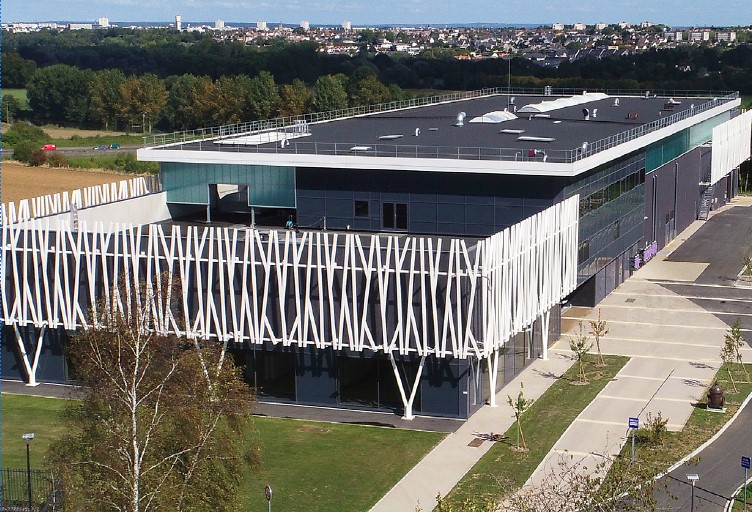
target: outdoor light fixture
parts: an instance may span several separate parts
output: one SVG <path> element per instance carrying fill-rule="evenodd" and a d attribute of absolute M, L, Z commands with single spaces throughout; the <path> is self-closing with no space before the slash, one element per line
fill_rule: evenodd
<path fill-rule="evenodd" d="M 692 485 L 691 500 L 691 512 L 694 512 L 694 503 L 695 485 L 698 480 L 699 482 L 699 478 L 698 474 L 687 474 L 686 476 L 689 481 L 690 481 Z"/>
<path fill-rule="evenodd" d="M 33 508 L 32 497 L 31 474 L 30 469 L 30 442 L 34 439 L 35 435 L 34 433 L 26 433 L 21 437 L 26 441 L 27 453 L 27 473 L 28 495 L 28 508 L 29 512 L 32 512 Z"/>

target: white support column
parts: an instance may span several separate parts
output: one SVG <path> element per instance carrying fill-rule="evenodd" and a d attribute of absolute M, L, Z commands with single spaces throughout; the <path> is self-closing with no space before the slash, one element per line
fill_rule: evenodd
<path fill-rule="evenodd" d="M 549 336 L 550 314 L 551 310 L 549 309 L 541 315 L 541 323 L 542 345 L 542 360 L 548 360 L 548 350 Z"/>
<path fill-rule="evenodd" d="M 26 349 L 26 345 L 24 341 L 24 337 L 21 333 L 17 323 L 14 328 L 18 346 L 22 357 L 22 361 L 27 374 L 27 386 L 36 386 L 39 384 L 36 379 L 36 371 L 37 369 L 43 341 L 46 330 L 46 326 L 43 326 L 36 341 L 34 353 L 34 360 L 32 364 L 30 361 Z"/>
<path fill-rule="evenodd" d="M 488 355 L 489 381 L 489 407 L 497 407 L 496 398 L 496 386 L 498 373 L 499 355 L 502 349 L 498 348 Z"/>
<path fill-rule="evenodd" d="M 416 395 L 419 383 L 422 373 L 426 356 L 421 356 L 417 374 L 414 383 L 413 381 L 409 399 L 407 396 L 405 390 L 396 362 L 392 353 L 390 351 L 389 355 L 389 359 L 392 366 L 395 378 L 397 382 L 404 408 L 404 414 L 402 419 L 409 420 L 414 419 L 413 411 L 412 409 Z"/>

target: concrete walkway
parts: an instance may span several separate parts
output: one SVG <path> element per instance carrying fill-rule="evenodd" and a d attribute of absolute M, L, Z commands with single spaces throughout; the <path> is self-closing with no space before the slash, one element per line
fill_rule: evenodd
<path fill-rule="evenodd" d="M 742 265 L 741 260 L 727 260 L 725 265 L 710 265 L 720 251 L 705 251 L 699 258 L 695 250 L 694 261 L 673 261 L 670 255 L 684 243 L 701 248 L 706 237 L 723 236 L 717 231 L 726 228 L 726 240 L 732 239 L 735 226 L 723 225 L 721 220 L 732 208 L 749 206 L 751 200 L 743 198 L 715 213 L 719 217 L 705 222 L 698 221 L 601 302 L 596 309 L 573 308 L 565 313 L 563 328 L 574 334 L 581 320 L 589 330 L 588 320 L 597 318 L 599 310 L 610 331 L 600 343 L 603 353 L 630 356 L 631 360 L 575 420 L 527 482 L 527 488 L 538 488 L 568 469 L 560 464 L 563 453 L 572 456 L 572 464 L 593 469 L 598 463 L 616 455 L 627 440 L 628 418 L 637 416 L 643 425 L 649 413 L 654 417 L 659 414 L 668 421 L 668 430 L 680 431 L 694 409 L 694 404 L 705 399 L 705 390 L 721 364 L 719 351 L 735 312 L 718 312 L 716 306 L 727 303 L 724 297 L 732 296 L 738 307 L 737 314 L 749 316 L 744 310 L 752 300 L 752 289 L 744 292 L 749 301 L 740 295 L 737 288 L 715 284 L 699 284 L 709 267 L 724 282 L 733 282 Z M 563 355 L 570 354 L 565 333 L 551 352 Z M 724 247 L 724 257 L 731 251 L 742 251 L 728 241 Z M 742 353 L 746 361 L 752 360 L 752 350 L 745 348 Z M 684 253 L 692 253 L 691 248 L 683 247 Z"/>
<path fill-rule="evenodd" d="M 561 353 L 555 353 L 547 361 L 536 360 L 497 394 L 497 408 L 484 407 L 476 413 L 455 432 L 449 435 L 430 452 L 387 493 L 371 510 L 375 512 L 414 512 L 419 505 L 425 512 L 434 509 L 438 493 L 445 497 L 456 484 L 492 446 L 492 442 L 484 441 L 493 433 L 504 433 L 513 424 L 513 413 L 507 402 L 507 395 L 516 396 L 522 382 L 526 398 L 538 399 L 574 362 L 571 358 Z"/>

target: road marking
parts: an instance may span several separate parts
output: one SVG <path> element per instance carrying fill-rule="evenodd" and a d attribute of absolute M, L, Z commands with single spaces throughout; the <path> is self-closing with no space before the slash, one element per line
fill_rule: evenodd
<path fill-rule="evenodd" d="M 577 418 L 573 421 L 578 422 L 584 422 L 588 423 L 608 425 L 619 426 L 623 426 L 627 428 L 624 422 L 617 422 L 613 421 L 599 420 L 580 418 Z"/>

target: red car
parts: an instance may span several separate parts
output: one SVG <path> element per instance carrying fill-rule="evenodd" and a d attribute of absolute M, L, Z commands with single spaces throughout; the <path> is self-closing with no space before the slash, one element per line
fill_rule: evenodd
<path fill-rule="evenodd" d="M 56 150 L 57 149 L 55 144 L 46 144 L 41 147 L 41 150 L 48 151 Z"/>

